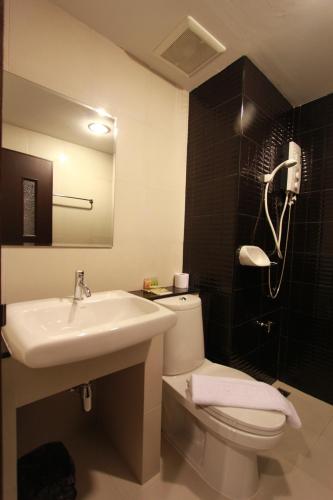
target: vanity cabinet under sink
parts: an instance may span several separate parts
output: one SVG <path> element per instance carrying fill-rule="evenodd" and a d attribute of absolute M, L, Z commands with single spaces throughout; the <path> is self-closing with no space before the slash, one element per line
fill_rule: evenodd
<path fill-rule="evenodd" d="M 163 334 L 140 343 L 106 355 L 74 363 L 38 369 L 30 368 L 10 357 L 2 361 L 3 390 L 3 498 L 10 500 L 17 500 L 17 463 L 18 453 L 23 454 L 49 440 L 59 439 L 59 435 L 53 432 L 57 425 L 66 422 L 65 415 L 68 411 L 68 421 L 65 427 L 76 425 L 73 412 L 79 414 L 77 421 L 76 438 L 80 440 L 80 448 L 85 446 L 86 435 L 97 431 L 103 435 L 102 440 L 104 447 L 110 442 L 110 452 L 115 449 L 139 483 L 143 483 L 159 473 L 160 463 L 161 395 L 162 384 Z M 92 400 L 92 412 L 83 413 L 80 397 L 70 390 L 88 382 L 92 382 L 93 395 Z M 56 412 L 52 412 L 52 398 L 60 402 L 62 415 L 55 423 Z M 29 434 L 33 422 L 34 427 Z M 25 420 L 29 416 L 30 422 Z"/>

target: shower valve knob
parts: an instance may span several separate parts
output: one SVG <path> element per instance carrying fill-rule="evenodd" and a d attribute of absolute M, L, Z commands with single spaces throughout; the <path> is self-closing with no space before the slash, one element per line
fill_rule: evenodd
<path fill-rule="evenodd" d="M 269 321 L 264 322 L 262 321 L 258 321 L 257 319 L 256 323 L 259 327 L 265 329 L 268 334 L 270 334 L 273 326 L 274 324 L 274 322 L 269 320 Z"/>

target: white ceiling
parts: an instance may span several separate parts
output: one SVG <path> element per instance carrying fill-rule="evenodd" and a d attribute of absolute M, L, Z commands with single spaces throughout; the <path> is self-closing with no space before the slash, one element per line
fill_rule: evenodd
<path fill-rule="evenodd" d="M 73 101 L 63 96 L 6 71 L 4 71 L 3 88 L 3 118 L 4 122 L 26 129 L 31 130 L 100 151 L 112 154 L 115 152 L 115 136 L 112 132 L 115 128 L 115 121 L 110 117 L 100 117 L 96 110 Z M 104 136 L 98 136 L 89 132 L 88 125 L 93 122 L 103 123 L 111 129 L 111 133 Z"/>
<path fill-rule="evenodd" d="M 156 72 L 182 88 L 190 90 L 196 87 L 243 55 L 247 55 L 266 75 L 287 98 L 295 106 L 333 92 L 333 69 L 332 58 L 333 36 L 333 0 L 50 0 L 55 4 L 109 39 Z M 191 15 L 220 41 L 226 46 L 228 50 L 192 77 L 188 78 L 158 58 L 153 51 L 174 29 L 187 15 Z"/>

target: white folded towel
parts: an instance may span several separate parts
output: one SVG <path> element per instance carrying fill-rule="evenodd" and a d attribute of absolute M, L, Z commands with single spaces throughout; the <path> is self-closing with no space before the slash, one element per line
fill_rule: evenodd
<path fill-rule="evenodd" d="M 188 384 L 191 395 L 194 403 L 203 406 L 221 406 L 242 408 L 279 411 L 285 414 L 291 427 L 298 428 L 302 426 L 301 421 L 292 403 L 288 400 L 275 388 L 265 383 L 249 380 L 245 380 L 233 378 L 193 374 Z"/>

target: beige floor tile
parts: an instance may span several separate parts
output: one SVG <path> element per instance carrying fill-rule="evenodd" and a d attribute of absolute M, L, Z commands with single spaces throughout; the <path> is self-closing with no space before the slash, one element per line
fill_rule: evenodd
<path fill-rule="evenodd" d="M 162 449 L 161 474 L 160 474 L 142 486 L 136 483 L 132 478 L 116 477 L 114 480 L 122 495 L 128 500 L 224 500 L 224 498 L 216 492 L 211 489 L 193 470 L 183 459 L 171 445 L 162 440 Z"/>
<path fill-rule="evenodd" d="M 283 388 L 287 390 L 291 393 L 288 399 L 293 403 L 302 421 L 303 427 L 316 434 L 320 435 L 329 422 L 333 417 L 333 406 L 318 399 L 304 393 L 282 382 L 276 381 L 273 386 Z"/>
<path fill-rule="evenodd" d="M 278 381 L 277 385 L 291 391 L 291 400 L 295 405 L 303 421 L 303 428 L 299 431 L 287 427 L 282 441 L 276 448 L 259 459 L 260 488 L 254 500 L 333 500 L 333 407 L 301 392 Z M 162 450 L 161 473 L 143 485 L 138 484 L 128 468 L 111 446 L 103 434 L 93 433 L 66 441 L 66 444 L 76 463 L 78 489 L 79 493 L 78 500 L 226 500 L 220 495 L 211 489 L 193 470 L 171 445 L 162 440 Z"/>
<path fill-rule="evenodd" d="M 78 500 L 225 500 L 223 497 L 209 487 L 168 443 L 163 442 L 162 450 L 161 473 L 143 485 L 138 484 L 136 480 L 118 455 L 109 445 L 103 436 L 95 433 L 83 438 L 79 437 L 66 441 L 69 450 L 75 461 L 77 473 Z"/>
<path fill-rule="evenodd" d="M 321 438 L 326 439 L 327 443 L 331 445 L 332 448 L 333 446 L 333 416 L 328 425 L 323 432 L 321 436 Z"/>
<path fill-rule="evenodd" d="M 119 491 L 114 485 L 112 479 L 108 474 L 104 474 L 97 471 L 92 471 L 90 475 L 89 482 L 89 487 L 86 481 L 78 483 L 77 489 L 78 493 L 77 500 L 125 500 L 125 497 L 119 495 Z"/>
<path fill-rule="evenodd" d="M 94 435 L 79 436 L 66 440 L 66 445 L 74 461 L 76 469 L 76 481 L 78 493 L 78 500 L 112 500 L 110 499 L 124 500 L 119 496 L 119 491 L 114 481 L 114 475 L 122 467 L 117 464 L 121 464 L 120 459 L 115 459 L 115 452 L 107 447 L 106 440 L 102 446 L 100 439 L 95 439 Z"/>
<path fill-rule="evenodd" d="M 222 500 L 226 497 L 224 497 L 213 490 L 201 479 L 189 465 L 167 441 L 163 440 L 162 445 L 162 458 L 161 477 L 159 483 L 154 484 L 145 492 L 146 494 L 141 500 L 155 500 L 158 498 L 169 500 Z"/>
<path fill-rule="evenodd" d="M 284 434 L 279 444 L 271 451 L 264 454 L 267 456 L 284 459 L 294 464 L 298 464 L 303 458 L 311 456 L 311 450 L 333 417 L 333 406 L 321 401 L 279 381 L 277 381 L 274 386 L 283 388 L 291 392 L 289 398 L 297 410 L 301 419 L 303 426 L 299 430 L 286 426 Z"/>
<path fill-rule="evenodd" d="M 284 499 L 301 500 L 332 500 L 333 496 L 333 490 L 329 489 L 294 465 L 286 461 L 280 460 L 276 460 L 270 459 L 261 460 L 260 465 L 261 470 L 260 485 L 259 490 L 254 500 L 280 500 Z"/>
<path fill-rule="evenodd" d="M 332 499 L 333 497 L 333 418 L 327 427 L 313 446 L 310 453 L 299 460 L 298 465 L 305 472 L 328 487 L 332 489 Z"/>
<path fill-rule="evenodd" d="M 319 433 L 315 432 L 304 427 L 300 429 L 294 429 L 288 426 L 285 429 L 283 436 L 280 442 L 273 450 L 264 453 L 265 456 L 273 458 L 278 458 L 289 461 L 293 464 L 297 464 L 302 458 L 310 455 L 312 448 L 319 437 Z"/>

